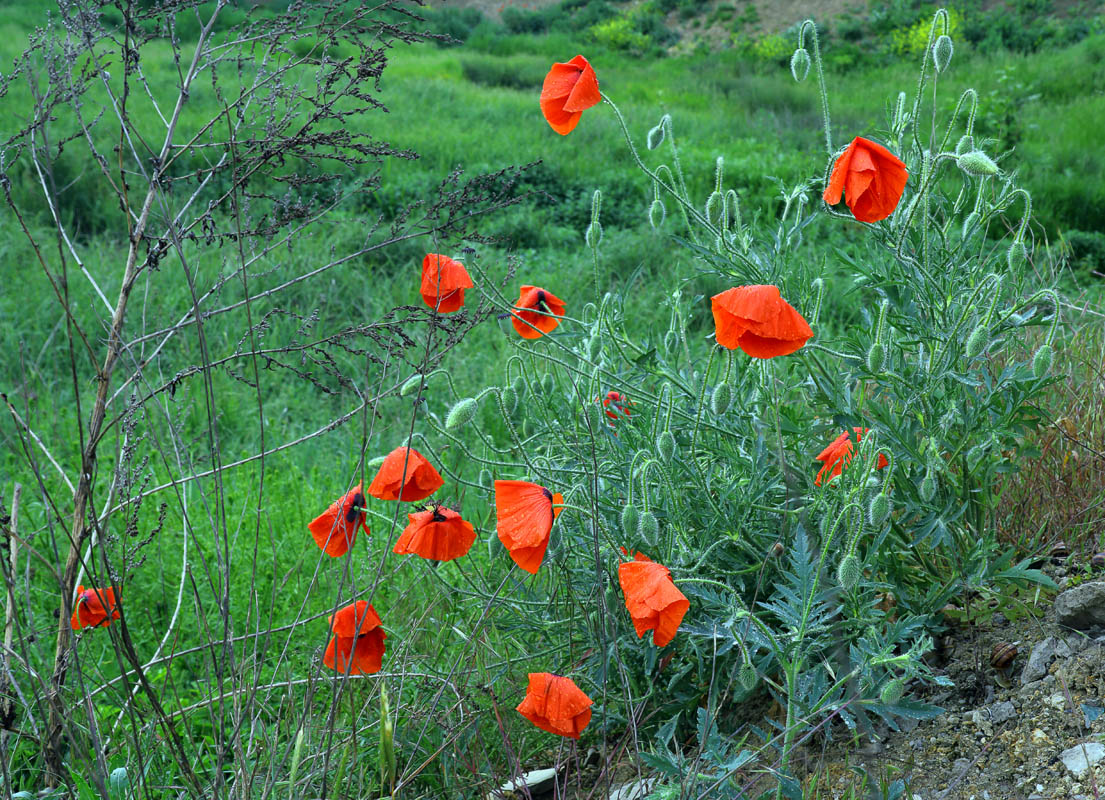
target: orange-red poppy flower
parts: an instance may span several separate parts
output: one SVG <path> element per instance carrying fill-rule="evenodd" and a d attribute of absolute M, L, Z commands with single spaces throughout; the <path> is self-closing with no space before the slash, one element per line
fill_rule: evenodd
<path fill-rule="evenodd" d="M 654 644 L 658 647 L 666 646 L 675 635 L 689 606 L 689 601 L 674 584 L 669 569 L 638 552 L 633 560 L 619 564 L 619 582 L 625 597 L 626 606 L 631 616 L 635 630 L 639 638 L 643 638 L 647 631 L 653 631 Z"/>
<path fill-rule="evenodd" d="M 117 607 L 114 588 L 88 588 L 78 585 L 75 598 L 76 606 L 71 616 L 71 628 L 77 630 L 86 627 L 106 627 L 114 620 L 120 618 L 120 613 Z"/>
<path fill-rule="evenodd" d="M 591 719 L 593 701 L 569 678 L 547 673 L 528 673 L 529 683 L 526 695 L 516 710 L 540 729 L 562 736 L 578 739 Z"/>
<path fill-rule="evenodd" d="M 535 339 L 554 330 L 567 310 L 564 301 L 542 288 L 523 284 L 520 291 L 520 296 L 512 310 L 512 324 L 520 336 L 527 339 Z"/>
<path fill-rule="evenodd" d="M 422 269 L 421 296 L 426 304 L 440 313 L 451 313 L 460 309 L 464 303 L 464 290 L 475 287 L 463 264 L 446 256 L 437 254 L 428 254 L 423 258 Z"/>
<path fill-rule="evenodd" d="M 381 500 L 400 500 L 406 502 L 416 502 L 424 499 L 444 485 L 444 480 L 428 460 L 413 448 L 398 447 L 386 456 L 368 489 L 368 493 Z"/>
<path fill-rule="evenodd" d="M 309 523 L 308 527 L 317 545 L 329 556 L 339 557 L 345 554 L 355 542 L 358 528 L 363 528 L 367 536 L 369 530 L 366 523 L 365 500 L 361 483 L 344 495 L 324 512 Z"/>
<path fill-rule="evenodd" d="M 854 427 L 851 434 L 847 431 L 842 433 L 820 453 L 816 456 L 816 460 L 824 462 L 815 479 L 815 485 L 820 486 L 824 480 L 829 481 L 841 474 L 844 467 L 848 465 L 854 456 L 852 435 L 854 435 L 854 443 L 858 444 L 870 429 Z M 890 463 L 883 454 L 879 453 L 876 469 L 882 469 Z"/>
<path fill-rule="evenodd" d="M 625 395 L 615 390 L 610 390 L 602 399 L 602 403 L 605 409 L 605 413 L 611 420 L 615 420 L 623 416 L 631 416 L 630 408 L 633 404 Z"/>
<path fill-rule="evenodd" d="M 596 76 L 589 62 L 580 54 L 566 63 L 554 63 L 544 80 L 539 105 L 547 122 L 559 134 L 566 135 L 577 125 L 583 111 L 599 103 L 601 96 Z"/>
<path fill-rule="evenodd" d="M 732 288 L 712 297 L 712 308 L 718 344 L 730 350 L 739 348 L 752 357 L 765 359 L 790 354 L 801 348 L 814 334 L 803 317 L 782 298 L 777 287 L 770 285 L 752 285 Z"/>
<path fill-rule="evenodd" d="M 908 176 L 904 163 L 887 149 L 876 143 L 857 136 L 835 162 L 823 198 L 827 205 L 834 205 L 840 202 L 842 194 L 854 217 L 861 222 L 873 223 L 886 218 L 895 210 L 901 198 Z"/>
<path fill-rule="evenodd" d="M 476 534 L 472 525 L 463 519 L 457 511 L 441 506 L 435 506 L 420 512 L 408 515 L 409 523 L 400 536 L 393 549 L 396 554 L 415 554 L 427 559 L 441 561 L 449 561 L 464 555 L 468 552 L 475 540 Z"/>
<path fill-rule="evenodd" d="M 386 636 L 381 626 L 382 622 L 374 608 L 366 601 L 358 601 L 329 616 L 332 636 L 323 658 L 324 665 L 343 674 L 347 671 L 352 675 L 376 673 L 381 669 Z"/>
<path fill-rule="evenodd" d="M 553 521 L 562 509 L 553 507 L 564 502 L 562 495 L 530 482 L 511 480 L 496 480 L 494 485 L 498 536 L 519 568 L 536 575 L 547 549 Z"/>

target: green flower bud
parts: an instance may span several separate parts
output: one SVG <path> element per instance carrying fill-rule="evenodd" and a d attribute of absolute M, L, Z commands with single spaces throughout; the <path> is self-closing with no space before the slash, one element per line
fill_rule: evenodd
<path fill-rule="evenodd" d="M 659 526 L 656 516 L 650 511 L 644 511 L 639 516 L 637 533 L 639 537 L 644 541 L 650 545 L 655 545 L 658 538 Z"/>
<path fill-rule="evenodd" d="M 669 429 L 661 432 L 657 438 L 656 447 L 661 460 L 665 463 L 670 462 L 674 455 L 676 448 L 676 441 L 673 434 Z"/>
<path fill-rule="evenodd" d="M 972 235 L 975 229 L 980 224 L 980 215 L 976 212 L 971 211 L 964 220 L 962 230 L 962 239 L 968 239 Z"/>
<path fill-rule="evenodd" d="M 596 362 L 601 354 L 602 342 L 600 336 L 596 335 L 588 339 L 587 348 L 587 352 L 588 360 L 592 362 Z"/>
<path fill-rule="evenodd" d="M 969 175 L 976 176 L 992 176 L 999 173 L 999 169 L 995 162 L 983 152 L 978 150 L 974 150 L 963 154 L 958 157 L 957 162 L 959 168 Z"/>
<path fill-rule="evenodd" d="M 590 248 L 597 248 L 602 239 L 603 235 L 602 224 L 598 220 L 594 220 L 587 228 L 585 234 L 585 244 Z"/>
<path fill-rule="evenodd" d="M 937 39 L 933 46 L 933 58 L 937 73 L 943 73 L 948 67 L 953 54 L 954 47 L 951 38 L 946 35 L 941 35 Z"/>
<path fill-rule="evenodd" d="M 512 385 L 515 392 L 520 400 L 525 397 L 527 386 L 525 379 L 520 375 L 515 378 Z"/>
<path fill-rule="evenodd" d="M 704 208 L 705 216 L 708 221 L 713 221 L 714 217 L 720 215 L 722 205 L 724 201 L 723 195 L 718 191 L 713 191 L 709 197 Z"/>
<path fill-rule="evenodd" d="M 841 561 L 838 567 L 837 574 L 837 579 L 840 585 L 846 590 L 850 590 L 857 585 L 861 576 L 861 563 L 856 555 L 848 553 Z"/>
<path fill-rule="evenodd" d="M 974 150 L 974 137 L 968 134 L 961 137 L 957 143 L 956 150 L 956 155 L 959 156 L 963 155 L 968 152 Z"/>
<path fill-rule="evenodd" d="M 1053 351 L 1051 346 L 1045 343 L 1038 349 L 1033 358 L 1032 367 L 1033 374 L 1036 379 L 1044 379 L 1050 371 L 1053 363 Z"/>
<path fill-rule="evenodd" d="M 1027 259 L 1027 250 L 1022 240 L 1015 238 L 1007 253 L 1007 263 L 1010 269 L 1015 269 L 1024 264 Z"/>
<path fill-rule="evenodd" d="M 670 118 L 668 115 L 664 115 L 656 126 L 649 130 L 646 139 L 646 145 L 648 150 L 654 150 L 664 141 L 666 134 L 666 124 Z"/>
<path fill-rule="evenodd" d="M 984 325 L 979 325 L 972 331 L 967 340 L 965 348 L 966 357 L 971 360 L 979 356 L 986 348 L 989 344 L 989 332 Z"/>
<path fill-rule="evenodd" d="M 666 216 L 666 209 L 662 200 L 656 197 L 650 206 L 648 213 L 648 219 L 650 224 L 653 229 L 659 229 L 665 220 Z"/>
<path fill-rule="evenodd" d="M 927 503 L 932 501 L 936 492 L 936 481 L 933 473 L 930 469 L 927 470 L 919 488 L 919 494 L 922 500 Z"/>
<path fill-rule="evenodd" d="M 478 482 L 480 486 L 490 489 L 493 484 L 493 476 L 489 469 L 484 468 L 479 472 Z"/>
<path fill-rule="evenodd" d="M 790 68 L 794 79 L 798 82 L 802 82 L 807 77 L 811 61 L 808 51 L 804 48 L 798 48 L 794 52 L 790 61 Z"/>
<path fill-rule="evenodd" d="M 366 471 L 371 472 L 377 471 L 384 461 L 387 456 L 377 456 L 366 463 Z"/>
<path fill-rule="evenodd" d="M 745 662 L 740 667 L 738 671 L 738 680 L 742 687 L 747 691 L 751 691 L 756 685 L 758 677 L 754 666 L 750 662 Z"/>
<path fill-rule="evenodd" d="M 875 342 L 870 347 L 867 354 L 867 366 L 869 371 L 873 373 L 881 373 L 885 364 L 886 358 L 886 350 L 884 345 L 879 342 Z"/>
<path fill-rule="evenodd" d="M 475 417 L 478 410 L 478 401 L 474 398 L 464 398 L 457 402 L 448 413 L 445 423 L 445 429 L 451 430 L 470 423 Z"/>
<path fill-rule="evenodd" d="M 551 396 L 555 389 L 555 379 L 551 373 L 546 373 L 541 380 L 541 388 L 543 393 L 546 397 Z"/>
<path fill-rule="evenodd" d="M 888 496 L 885 492 L 881 492 L 873 497 L 869 505 L 869 520 L 872 527 L 880 529 L 889 517 L 891 512 L 891 504 Z"/>
<path fill-rule="evenodd" d="M 527 439 L 533 436 L 536 432 L 536 426 L 532 419 L 528 417 L 526 417 L 523 422 L 522 427 L 522 434 Z"/>
<path fill-rule="evenodd" d="M 639 520 L 639 512 L 635 505 L 627 503 L 623 508 L 621 515 L 621 524 L 623 532 L 626 536 L 632 538 L 636 536 L 638 532 Z"/>
<path fill-rule="evenodd" d="M 665 351 L 670 355 L 676 352 L 679 342 L 679 337 L 676 331 L 673 330 L 669 330 L 664 337 L 663 343 Z"/>
<path fill-rule="evenodd" d="M 880 695 L 880 701 L 885 705 L 895 705 L 903 697 L 905 685 L 903 681 L 897 677 L 887 682 L 882 688 Z"/>
<path fill-rule="evenodd" d="M 715 387 L 711 397 L 711 411 L 716 416 L 721 416 L 727 411 L 731 403 L 732 397 L 732 390 L 729 384 L 725 382 L 721 382 Z"/>
<path fill-rule="evenodd" d="M 508 386 L 501 389 L 501 401 L 507 415 L 512 415 L 517 405 L 518 399 L 517 394 L 512 387 Z"/>
<path fill-rule="evenodd" d="M 422 380 L 422 375 L 418 374 L 415 374 L 408 379 L 400 388 L 400 395 L 405 397 L 415 392 L 420 388 Z"/>

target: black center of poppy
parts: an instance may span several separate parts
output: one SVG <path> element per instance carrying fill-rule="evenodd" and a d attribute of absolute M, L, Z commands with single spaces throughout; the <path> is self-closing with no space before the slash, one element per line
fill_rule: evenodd
<path fill-rule="evenodd" d="M 432 520 L 435 522 L 442 522 L 446 521 L 446 517 L 442 514 L 439 508 L 435 507 L 433 510 Z"/>
<path fill-rule="evenodd" d="M 358 491 L 354 496 L 350 504 L 345 513 L 345 520 L 349 523 L 354 523 L 362 512 L 361 510 L 365 504 L 365 496 Z"/>
<path fill-rule="evenodd" d="M 548 499 L 551 503 L 553 497 L 552 493 L 545 487 L 541 487 L 541 490 L 546 499 Z"/>
<path fill-rule="evenodd" d="M 537 310 L 548 313 L 549 309 L 547 302 L 546 294 L 543 290 L 539 290 L 536 299 L 534 306 Z"/>

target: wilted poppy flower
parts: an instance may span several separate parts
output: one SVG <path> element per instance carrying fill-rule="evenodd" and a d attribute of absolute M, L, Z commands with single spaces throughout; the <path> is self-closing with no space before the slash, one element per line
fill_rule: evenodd
<path fill-rule="evenodd" d="M 520 336 L 527 339 L 535 339 L 554 330 L 565 313 L 566 307 L 565 302 L 542 288 L 523 284 L 520 291 L 520 296 L 512 310 L 512 324 Z"/>
<path fill-rule="evenodd" d="M 577 125 L 583 111 L 599 103 L 601 99 L 597 78 L 589 62 L 580 54 L 566 63 L 554 63 L 544 80 L 540 100 L 541 110 L 546 120 L 557 133 L 565 136 Z"/>
<path fill-rule="evenodd" d="M 88 588 L 78 585 L 75 598 L 76 606 L 71 617 L 71 628 L 77 630 L 86 627 L 106 627 L 114 620 L 120 618 L 120 613 L 116 605 L 114 588 Z"/>
<path fill-rule="evenodd" d="M 886 218 L 895 210 L 901 198 L 908 176 L 904 163 L 883 146 L 857 136 L 835 162 L 823 198 L 828 205 L 834 205 L 840 202 L 842 194 L 854 217 L 861 222 L 873 223 Z"/>
<path fill-rule="evenodd" d="M 409 523 L 400 536 L 393 549 L 396 554 L 416 554 L 428 560 L 447 561 L 466 555 L 477 537 L 473 526 L 462 518 L 458 512 L 442 506 L 435 506 L 430 509 L 408 515 Z"/>
<path fill-rule="evenodd" d="M 634 561 L 619 563 L 619 582 L 638 637 L 642 639 L 647 631 L 652 630 L 654 643 L 658 648 L 667 645 L 675 635 L 683 618 L 689 607 L 689 601 L 673 583 L 669 569 L 637 552 Z"/>
<path fill-rule="evenodd" d="M 535 725 L 543 730 L 562 736 L 578 739 L 591 719 L 593 701 L 569 678 L 547 673 L 528 673 L 529 683 L 526 695 L 516 710 Z"/>
<path fill-rule="evenodd" d="M 444 255 L 428 254 L 423 258 L 422 269 L 421 296 L 426 304 L 440 313 L 451 313 L 460 309 L 464 303 L 464 290 L 475 287 L 463 264 Z"/>
<path fill-rule="evenodd" d="M 413 448 L 398 447 L 386 456 L 368 489 L 368 493 L 379 499 L 388 501 L 399 500 L 406 502 L 416 502 L 424 499 L 444 485 L 444 480 L 428 460 Z"/>
<path fill-rule="evenodd" d="M 494 484 L 498 537 L 520 568 L 535 575 L 547 549 L 553 521 L 562 509 L 553 506 L 564 502 L 562 495 L 530 482 L 511 480 L 496 480 Z"/>
<path fill-rule="evenodd" d="M 344 495 L 324 512 L 309 523 L 308 527 L 317 545 L 329 556 L 338 557 L 344 555 L 355 542 L 358 527 L 369 533 L 366 522 L 365 499 L 362 489 L 362 484 L 358 485 Z"/>
<path fill-rule="evenodd" d="M 610 419 L 615 420 L 622 416 L 630 416 L 630 408 L 633 404 L 625 395 L 615 390 L 610 390 L 602 399 L 602 403 L 605 409 L 605 413 Z"/>
<path fill-rule="evenodd" d="M 830 481 L 841 474 L 843 468 L 849 464 L 853 456 L 853 444 L 852 433 L 855 438 L 855 443 L 859 443 L 868 432 L 867 428 L 854 427 L 851 434 L 847 431 L 842 433 L 820 453 L 815 459 L 824 463 L 815 479 L 815 485 L 820 486 L 824 480 Z M 882 469 L 890 463 L 883 454 L 879 453 L 876 469 Z"/>
<path fill-rule="evenodd" d="M 358 601 L 330 615 L 330 625 L 333 636 L 324 654 L 323 665 L 343 674 L 347 671 L 352 675 L 376 673 L 381 669 L 386 636 L 381 626 L 382 622 L 374 608 L 366 601 Z"/>
<path fill-rule="evenodd" d="M 770 285 L 753 285 L 732 288 L 712 297 L 712 308 L 718 344 L 730 350 L 739 348 L 752 357 L 765 359 L 790 354 L 801 348 L 814 334 L 803 317 L 782 298 L 777 287 Z"/>

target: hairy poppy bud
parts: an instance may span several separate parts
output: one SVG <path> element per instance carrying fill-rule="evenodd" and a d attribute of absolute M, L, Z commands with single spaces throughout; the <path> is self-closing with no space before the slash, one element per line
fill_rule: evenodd
<path fill-rule="evenodd" d="M 492 476 L 491 471 L 485 468 L 480 471 L 478 479 L 479 485 L 485 488 L 491 488 L 492 484 Z"/>
<path fill-rule="evenodd" d="M 378 456 L 367 462 L 365 466 L 366 472 L 376 472 L 382 465 L 386 459 L 386 456 Z"/>
<path fill-rule="evenodd" d="M 873 373 L 878 373 L 882 372 L 886 358 L 886 353 L 885 346 L 879 342 L 875 342 L 870 347 L 867 354 L 867 366 L 869 371 Z"/>
<path fill-rule="evenodd" d="M 808 51 L 804 48 L 797 48 L 792 55 L 790 62 L 790 68 L 794 79 L 798 82 L 802 82 L 807 77 L 811 61 Z"/>
<path fill-rule="evenodd" d="M 1045 343 L 1037 351 L 1034 356 L 1032 364 L 1032 369 L 1034 377 L 1038 379 L 1043 379 L 1050 371 L 1053 361 L 1053 352 L 1051 346 Z"/>
<path fill-rule="evenodd" d="M 500 398 L 503 407 L 507 415 L 512 415 L 517 405 L 518 397 L 512 386 L 506 386 L 501 391 Z"/>
<path fill-rule="evenodd" d="M 725 382 L 721 382 L 715 388 L 711 397 L 711 411 L 716 416 L 723 415 L 728 409 L 731 403 L 732 397 L 732 390 L 729 384 Z"/>
<path fill-rule="evenodd" d="M 585 234 L 585 244 L 591 248 L 596 248 L 602 240 L 603 230 L 600 222 L 596 219 L 587 227 Z"/>
<path fill-rule="evenodd" d="M 408 379 L 400 388 L 400 395 L 405 397 L 417 391 L 420 387 L 423 375 L 419 374 L 415 374 Z"/>
<path fill-rule="evenodd" d="M 989 332 L 984 325 L 979 325 L 972 331 L 967 340 L 965 347 L 965 354 L 970 361 L 980 355 L 986 348 L 989 344 Z"/>
<path fill-rule="evenodd" d="M 634 505 L 627 503 L 623 508 L 621 515 L 621 524 L 623 532 L 627 537 L 635 537 L 638 532 L 639 514 L 638 509 Z"/>
<path fill-rule="evenodd" d="M 665 114 L 657 125 L 649 130 L 646 139 L 646 145 L 648 150 L 655 150 L 664 141 L 666 134 L 666 128 L 667 124 L 670 119 L 669 115 Z"/>
<path fill-rule="evenodd" d="M 976 212 L 971 212 L 964 220 L 962 230 L 962 239 L 969 239 L 980 222 L 980 215 Z"/>
<path fill-rule="evenodd" d="M 904 693 L 904 682 L 898 678 L 894 678 L 887 682 L 883 687 L 880 693 L 880 701 L 885 705 L 895 705 L 902 697 Z"/>
<path fill-rule="evenodd" d="M 953 54 L 954 47 L 951 38 L 946 35 L 941 35 L 937 39 L 933 46 L 933 57 L 935 66 L 938 73 L 943 73 L 948 67 Z"/>
<path fill-rule="evenodd" d="M 958 167 L 970 176 L 992 176 L 998 174 L 999 169 L 995 162 L 983 152 L 978 150 L 973 150 L 960 155 L 957 160 Z"/>
<path fill-rule="evenodd" d="M 602 343 L 600 337 L 597 334 L 588 340 L 587 347 L 587 356 L 589 361 L 594 362 L 598 359 L 601 354 L 601 347 Z"/>
<path fill-rule="evenodd" d="M 661 432 L 657 438 L 656 447 L 661 460 L 666 463 L 670 462 L 674 455 L 676 447 L 675 437 L 669 429 Z"/>
<path fill-rule="evenodd" d="M 542 392 L 546 395 L 551 395 L 555 389 L 555 379 L 551 373 L 546 373 L 541 380 L 541 386 Z"/>
<path fill-rule="evenodd" d="M 738 680 L 741 685 L 746 691 L 750 691 L 755 687 L 757 680 L 757 674 L 753 665 L 748 662 L 744 662 L 740 667 L 738 671 Z"/>
<path fill-rule="evenodd" d="M 665 351 L 670 355 L 676 351 L 679 341 L 678 334 L 673 329 L 666 332 L 663 342 Z"/>
<path fill-rule="evenodd" d="M 531 438 L 536 432 L 536 426 L 532 419 L 528 417 L 526 417 L 523 422 L 522 427 L 522 433 L 525 438 Z"/>
<path fill-rule="evenodd" d="M 715 216 L 720 216 L 722 207 L 724 200 L 723 196 L 720 192 L 715 190 L 709 197 L 706 203 L 704 210 L 707 221 L 712 222 Z"/>
<path fill-rule="evenodd" d="M 666 209 L 661 199 L 655 198 L 650 206 L 648 213 L 648 218 L 650 226 L 654 229 L 660 229 L 666 218 Z"/>
<path fill-rule="evenodd" d="M 519 399 L 521 399 L 525 397 L 527 385 L 524 378 L 520 375 L 514 379 L 512 386 Z"/>
<path fill-rule="evenodd" d="M 659 529 L 658 521 L 655 515 L 650 511 L 644 511 L 639 516 L 637 532 L 640 538 L 650 545 L 655 545 L 658 537 Z"/>
<path fill-rule="evenodd" d="M 464 398 L 456 403 L 449 412 L 446 418 L 445 424 L 446 430 L 451 430 L 469 423 L 474 419 L 478 410 L 478 403 L 476 399 L 472 398 Z"/>
<path fill-rule="evenodd" d="M 850 590 L 856 586 L 860 579 L 861 567 L 858 557 L 849 553 L 841 561 L 838 567 L 837 574 L 837 580 L 844 589 Z"/>
<path fill-rule="evenodd" d="M 935 478 L 931 469 L 927 470 L 919 488 L 919 495 L 924 502 L 931 502 L 935 495 L 936 489 L 936 483 Z"/>
<path fill-rule="evenodd" d="M 1022 240 L 1015 238 L 1007 253 L 1007 264 L 1011 269 L 1015 269 L 1022 265 L 1027 259 L 1027 250 Z"/>
<path fill-rule="evenodd" d="M 872 498 L 869 508 L 869 520 L 872 527 L 879 528 L 884 524 L 889 517 L 891 512 L 891 504 L 888 496 L 885 492 L 881 492 Z"/>
<path fill-rule="evenodd" d="M 968 152 L 974 150 L 974 140 L 973 136 L 966 134 L 958 140 L 955 152 L 958 157 Z"/>

